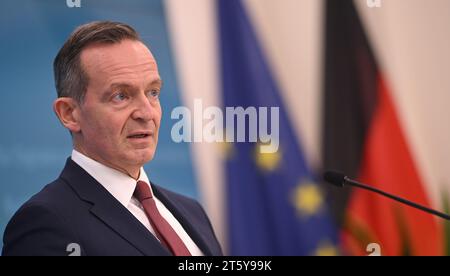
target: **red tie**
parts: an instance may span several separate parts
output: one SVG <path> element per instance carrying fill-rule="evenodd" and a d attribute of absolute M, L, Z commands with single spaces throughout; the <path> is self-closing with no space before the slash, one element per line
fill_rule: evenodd
<path fill-rule="evenodd" d="M 139 200 L 142 205 L 147 216 L 152 226 L 155 231 L 156 235 L 163 245 L 164 245 L 176 256 L 191 256 L 189 251 L 183 242 L 170 225 L 161 215 L 158 210 L 152 193 L 149 186 L 146 182 L 142 181 L 138 181 L 134 194 L 135 197 Z"/>

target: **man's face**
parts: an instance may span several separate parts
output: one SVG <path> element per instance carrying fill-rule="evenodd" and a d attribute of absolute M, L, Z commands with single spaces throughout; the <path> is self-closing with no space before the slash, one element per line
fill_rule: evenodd
<path fill-rule="evenodd" d="M 84 100 L 80 107 L 79 116 L 80 131 L 75 142 L 75 147 L 84 154 L 108 166 L 135 176 L 141 166 L 152 159 L 156 149 L 162 111 L 159 100 L 161 82 L 156 62 L 151 53 L 145 45 L 137 41 L 125 40 L 115 44 L 99 44 L 91 46 L 82 51 L 81 56 L 82 65 L 88 76 L 89 82 Z"/>

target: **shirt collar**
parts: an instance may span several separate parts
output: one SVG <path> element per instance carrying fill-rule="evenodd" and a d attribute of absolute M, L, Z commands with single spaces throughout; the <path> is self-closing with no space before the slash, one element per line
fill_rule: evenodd
<path fill-rule="evenodd" d="M 150 183 L 143 167 L 141 167 L 139 179 L 137 180 L 115 169 L 111 168 L 92 159 L 74 149 L 71 156 L 72 160 L 80 166 L 96 180 L 111 194 L 123 205 L 127 207 L 133 195 L 137 181 L 143 181 L 147 183 Z"/>

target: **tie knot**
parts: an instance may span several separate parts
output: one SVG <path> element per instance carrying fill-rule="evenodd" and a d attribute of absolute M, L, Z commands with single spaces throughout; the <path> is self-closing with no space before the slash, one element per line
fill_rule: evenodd
<path fill-rule="evenodd" d="M 141 202 L 146 199 L 152 198 L 153 197 L 149 184 L 143 181 L 138 181 L 136 187 L 134 194 L 135 197 Z"/>

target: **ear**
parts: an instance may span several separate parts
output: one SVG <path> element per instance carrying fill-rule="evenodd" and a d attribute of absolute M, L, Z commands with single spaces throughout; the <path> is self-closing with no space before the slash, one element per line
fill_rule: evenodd
<path fill-rule="evenodd" d="M 55 100 L 53 104 L 53 108 L 55 113 L 59 119 L 62 124 L 73 133 L 80 132 L 81 129 L 79 119 L 79 106 L 77 102 L 73 99 L 68 97 L 62 97 Z"/>

